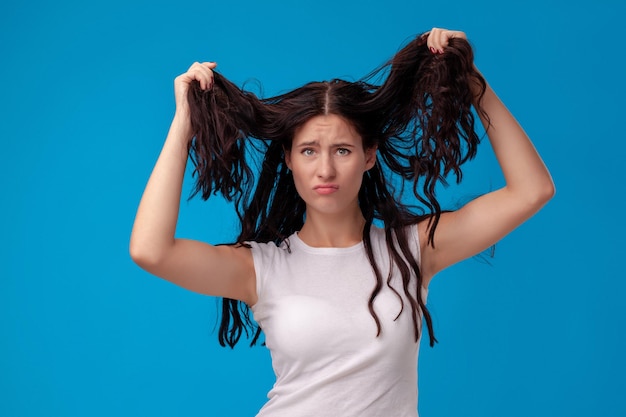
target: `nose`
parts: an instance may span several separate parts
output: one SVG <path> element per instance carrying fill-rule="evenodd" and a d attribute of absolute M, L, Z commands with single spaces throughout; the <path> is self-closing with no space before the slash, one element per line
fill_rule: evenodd
<path fill-rule="evenodd" d="M 336 174 L 334 163 L 332 156 L 328 153 L 324 153 L 318 160 L 317 173 L 318 178 L 322 179 L 327 180 L 334 178 Z"/>

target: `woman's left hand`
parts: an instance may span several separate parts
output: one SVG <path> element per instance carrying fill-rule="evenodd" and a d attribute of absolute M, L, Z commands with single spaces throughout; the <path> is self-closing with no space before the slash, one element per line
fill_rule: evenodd
<path fill-rule="evenodd" d="M 439 28 L 432 28 L 430 32 L 428 32 L 427 37 L 427 45 L 433 54 L 441 54 L 444 52 L 444 48 L 448 46 L 448 43 L 451 38 L 461 38 L 467 40 L 467 37 L 465 33 L 461 31 L 455 31 Z"/>

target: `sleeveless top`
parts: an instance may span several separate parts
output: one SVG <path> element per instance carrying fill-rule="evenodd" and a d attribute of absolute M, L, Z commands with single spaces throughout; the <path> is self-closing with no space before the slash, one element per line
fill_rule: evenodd
<path fill-rule="evenodd" d="M 390 284 L 401 296 L 404 304 L 403 309 L 398 295 L 384 283 L 373 304 L 380 321 L 382 331 L 378 337 L 375 321 L 368 308 L 368 301 L 377 281 L 362 242 L 347 248 L 317 248 L 306 245 L 295 233 L 280 246 L 270 243 L 247 242 L 251 245 L 257 283 L 258 302 L 252 308 L 254 318 L 263 330 L 266 344 L 270 351 L 276 382 L 268 394 L 268 400 L 256 417 L 339 417 L 417 417 L 417 362 L 419 343 L 415 341 L 411 308 L 403 289 L 399 271 L 394 266 Z M 384 282 L 388 276 L 391 263 L 383 229 L 371 226 L 372 248 Z M 412 251 L 419 263 L 419 246 L 417 227 L 413 226 L 407 234 Z M 415 281 L 410 292 L 415 293 Z M 427 290 L 421 289 L 425 298 Z"/>

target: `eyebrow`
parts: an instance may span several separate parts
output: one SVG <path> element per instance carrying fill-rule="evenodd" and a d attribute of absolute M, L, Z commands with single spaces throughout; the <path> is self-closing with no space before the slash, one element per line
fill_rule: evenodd
<path fill-rule="evenodd" d="M 319 146 L 319 141 L 308 141 L 297 144 L 296 147 L 298 147 Z M 351 147 L 355 147 L 355 145 L 350 143 L 347 143 L 341 142 L 339 143 L 335 143 L 330 146 L 335 147 L 344 147 L 346 148 Z"/>

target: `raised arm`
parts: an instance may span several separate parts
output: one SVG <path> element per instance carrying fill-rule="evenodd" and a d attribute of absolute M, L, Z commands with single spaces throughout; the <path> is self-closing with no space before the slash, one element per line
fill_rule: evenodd
<path fill-rule="evenodd" d="M 193 134 L 190 121 L 190 113 L 187 97 L 191 82 L 197 79 L 202 89 L 212 88 L 214 63 L 194 63 L 187 72 L 175 78 L 176 112 L 163 147 L 143 194 L 136 216 L 130 240 L 130 253 L 133 261 L 148 272 L 193 291 L 205 294 L 230 298 L 243 301 L 250 305 L 256 303 L 254 269 L 250 250 L 244 247 L 222 246 L 214 246 L 196 241 L 175 238 L 184 173 L 188 157 L 188 146 Z"/>
<path fill-rule="evenodd" d="M 480 116 L 505 179 L 506 186 L 477 198 L 458 210 L 442 214 L 434 236 L 434 246 L 427 244 L 428 228 L 428 221 L 421 222 L 418 226 L 422 240 L 422 271 L 425 285 L 439 271 L 455 263 L 479 253 L 494 244 L 534 214 L 554 196 L 555 188 L 548 170 L 525 132 L 488 84 L 480 105 L 488 117 L 489 121 Z M 465 37 L 465 33 L 436 29 L 429 33 L 428 44 L 433 53 L 442 53 L 451 37 Z"/>

